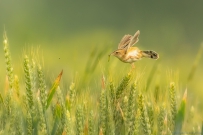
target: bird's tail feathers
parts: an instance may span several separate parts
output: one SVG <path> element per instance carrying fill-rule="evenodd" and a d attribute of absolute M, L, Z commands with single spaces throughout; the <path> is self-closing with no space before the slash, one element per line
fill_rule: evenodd
<path fill-rule="evenodd" d="M 154 59 L 158 59 L 159 57 L 159 56 L 156 52 L 149 50 L 145 51 L 142 51 L 142 56 L 148 58 Z"/>

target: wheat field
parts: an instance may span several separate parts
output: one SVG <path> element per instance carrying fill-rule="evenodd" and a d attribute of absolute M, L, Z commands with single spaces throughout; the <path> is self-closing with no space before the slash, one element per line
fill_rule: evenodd
<path fill-rule="evenodd" d="M 157 60 L 149 72 L 139 67 L 134 70 L 128 68 L 124 68 L 122 73 L 113 71 L 115 65 L 115 61 L 105 62 L 98 60 L 107 54 L 102 50 L 95 53 L 95 49 L 87 59 L 87 63 L 83 74 L 74 75 L 73 79 L 68 81 L 63 81 L 66 69 L 60 70 L 53 76 L 46 76 L 43 62 L 36 58 L 36 56 L 31 54 L 32 52 L 24 52 L 21 65 L 23 65 L 21 74 L 15 74 L 15 67 L 13 67 L 10 49 L 13 44 L 9 45 L 9 40 L 4 30 L 3 39 L 3 47 L 5 63 L 1 62 L 5 67 L 6 76 L 1 76 L 1 78 L 5 78 L 4 89 L 0 91 L 0 134 L 25 134 L 30 135 L 34 134 L 45 135 L 75 135 L 93 135 L 97 134 L 102 135 L 167 135 L 190 134 L 203 134 L 203 130 L 201 113 L 199 112 L 195 103 L 193 104 L 194 99 L 190 98 L 191 92 L 187 87 L 181 88 L 178 81 L 178 73 L 166 70 L 168 77 L 161 76 L 161 71 L 166 69 L 161 69 Z M 187 83 L 191 83 L 202 54 L 202 46 L 200 48 L 193 65 L 188 75 Z M 102 65 L 106 70 L 101 69 Z M 95 85 L 90 84 L 95 83 Z"/>

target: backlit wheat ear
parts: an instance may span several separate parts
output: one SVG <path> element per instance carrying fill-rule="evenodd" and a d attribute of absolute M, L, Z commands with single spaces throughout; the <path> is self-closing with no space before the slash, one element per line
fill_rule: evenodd
<path fill-rule="evenodd" d="M 30 67 L 29 60 L 27 56 L 25 56 L 24 61 L 24 67 L 25 77 L 26 91 L 27 103 L 30 110 L 33 110 L 34 108 L 33 95 L 32 88 L 31 90 L 32 86 L 30 72 Z"/>
<path fill-rule="evenodd" d="M 118 87 L 116 91 L 116 100 L 118 100 L 121 96 L 129 83 L 129 82 L 131 78 L 131 73 L 129 73 L 129 74 L 125 76 Z"/>
<path fill-rule="evenodd" d="M 66 118 L 65 129 L 65 133 L 68 135 L 73 135 L 73 127 L 72 120 L 70 114 L 70 113 L 67 109 L 66 112 Z"/>
<path fill-rule="evenodd" d="M 110 100 L 112 105 L 114 104 L 116 97 L 115 91 L 115 87 L 111 79 L 109 83 L 110 93 L 109 91 L 110 96 Z"/>
<path fill-rule="evenodd" d="M 31 88 L 33 92 L 36 92 L 37 91 L 36 84 L 37 80 L 36 82 L 37 74 L 36 64 L 33 58 L 32 61 L 30 63 L 30 72 L 31 84 L 32 88 Z"/>
<path fill-rule="evenodd" d="M 133 83 L 130 90 L 128 104 L 127 118 L 125 119 L 127 119 L 128 127 L 128 133 L 130 134 L 134 134 L 135 122 L 134 124 L 135 118 L 134 120 L 135 116 L 136 107 L 135 109 L 136 101 L 137 84 L 135 83 Z"/>
<path fill-rule="evenodd" d="M 76 134 L 78 135 L 82 135 L 84 130 L 84 120 L 83 109 L 80 104 L 77 108 L 76 113 Z"/>
<path fill-rule="evenodd" d="M 73 107 L 74 104 L 76 99 L 76 93 L 75 84 L 76 83 L 72 82 L 69 88 L 69 95 L 70 103 L 70 107 Z"/>
<path fill-rule="evenodd" d="M 157 120 L 158 123 L 157 124 L 158 130 L 158 134 L 162 135 L 163 134 L 167 132 L 167 128 L 169 128 L 164 126 L 166 124 L 164 124 L 167 117 L 167 113 L 165 104 L 161 105 L 159 108 L 158 121 Z"/>
<path fill-rule="evenodd" d="M 128 107 L 128 100 L 129 100 L 127 96 L 124 96 L 123 101 L 121 105 L 120 110 L 122 116 L 122 120 L 123 119 L 126 126 L 127 127 L 128 127 L 127 123 L 127 119 Z"/>
<path fill-rule="evenodd" d="M 14 86 L 15 92 L 18 98 L 20 97 L 20 89 L 19 86 L 20 88 L 19 83 L 19 79 L 17 75 L 15 75 L 14 80 Z"/>
<path fill-rule="evenodd" d="M 111 134 L 112 135 L 116 134 L 115 133 L 115 125 L 113 115 L 113 111 L 114 113 L 111 102 L 108 96 L 107 98 L 107 112 L 106 110 L 107 116 L 107 120 L 106 118 L 107 122 L 107 133 Z"/>
<path fill-rule="evenodd" d="M 6 31 L 4 31 L 3 38 L 4 52 L 5 60 L 6 64 L 6 68 L 8 79 L 9 85 L 9 89 L 12 91 L 14 80 L 13 68 L 11 62 L 11 57 L 9 47 L 8 39 L 6 33 Z"/>
<path fill-rule="evenodd" d="M 139 135 L 140 133 L 141 119 L 141 113 L 139 109 L 139 107 L 136 112 L 135 119 L 134 124 L 135 122 L 134 126 L 135 125 L 134 133 L 135 135 Z"/>
<path fill-rule="evenodd" d="M 146 105 L 147 109 L 147 111 L 149 119 L 149 122 L 151 126 L 151 129 L 153 129 L 154 123 L 154 114 L 155 112 L 152 104 L 151 103 L 147 103 L 147 107 Z"/>
<path fill-rule="evenodd" d="M 170 111 L 171 117 L 171 124 L 170 122 L 171 127 L 171 131 L 173 131 L 174 130 L 175 122 L 177 112 L 177 108 L 176 105 L 177 107 L 176 99 L 175 90 L 175 86 L 174 82 L 171 82 L 169 90 L 170 96 L 170 105 L 171 113 Z"/>
<path fill-rule="evenodd" d="M 17 106 L 19 105 L 16 104 L 12 106 L 12 113 L 9 119 L 7 119 L 7 121 L 9 124 L 10 125 L 8 130 L 12 133 L 16 132 L 14 133 L 18 134 L 22 134 L 22 126 L 21 121 L 22 123 L 21 117 L 18 116 L 21 116 L 19 112 L 21 111 L 19 110 L 18 110 Z"/>
<path fill-rule="evenodd" d="M 107 107 L 106 94 L 106 90 L 102 89 L 101 91 L 100 100 L 100 117 L 99 124 L 99 128 L 102 129 L 102 133 L 105 134 L 106 132 L 106 123 L 107 115 L 106 117 L 107 112 L 106 114 Z"/>
<path fill-rule="evenodd" d="M 65 123 L 66 125 L 66 121 L 67 117 L 66 119 L 67 114 L 66 116 L 67 111 L 66 110 L 65 103 L 62 92 L 59 86 L 58 86 L 56 91 L 57 93 L 58 103 L 59 103 L 61 107 L 60 116 L 60 122 L 61 120 L 60 127 L 58 129 L 57 133 L 58 133 L 62 134 L 66 126 Z"/>
<path fill-rule="evenodd" d="M 30 112 L 27 112 L 27 116 L 26 121 L 27 125 L 26 123 L 27 127 L 27 135 L 33 135 L 33 130 L 32 117 Z"/>
<path fill-rule="evenodd" d="M 23 124 L 22 116 L 20 116 L 21 112 L 19 111 L 17 111 L 16 114 L 15 123 L 14 127 L 15 127 L 16 134 L 18 135 L 22 135 L 24 133 L 23 130 L 23 126 L 22 122 Z M 17 108 L 16 107 L 16 109 L 17 109 Z"/>
<path fill-rule="evenodd" d="M 12 102 L 12 98 L 11 97 L 13 92 L 14 82 L 13 68 L 11 62 L 11 57 L 9 49 L 8 39 L 6 33 L 6 31 L 4 31 L 3 36 L 4 53 L 6 66 L 6 73 L 8 78 L 9 90 L 6 96 L 5 100 L 4 104 L 5 102 L 6 111 L 7 109 L 6 114 L 9 116 L 11 113 L 12 108 L 11 106 Z"/>
<path fill-rule="evenodd" d="M 148 114 L 147 113 L 146 106 L 144 102 L 144 98 L 142 94 L 139 94 L 138 97 L 138 104 L 141 114 L 141 121 L 143 129 L 144 134 L 147 135 L 151 135 L 152 134 L 151 130 L 151 126 L 149 120 Z"/>
<path fill-rule="evenodd" d="M 117 102 L 117 104 L 115 104 L 115 108 L 116 106 L 114 113 L 115 128 L 115 134 L 120 134 L 124 129 L 122 128 L 126 127 L 124 125 L 124 113 L 122 107 L 120 102 Z M 126 100 L 125 98 L 124 100 Z"/>
<path fill-rule="evenodd" d="M 39 121 L 39 127 L 40 131 L 39 129 L 39 134 L 43 135 L 47 135 L 48 133 L 47 129 L 47 125 L 45 117 L 45 113 L 43 112 L 43 108 L 40 100 L 38 97 L 37 101 L 38 105 L 39 115 L 40 120 Z"/>
<path fill-rule="evenodd" d="M 47 95 L 46 88 L 45 79 L 42 69 L 40 65 L 39 64 L 37 70 L 38 78 L 39 86 L 40 96 L 40 100 L 42 105 L 43 111 L 44 112 L 45 112 L 47 104 Z"/>
<path fill-rule="evenodd" d="M 95 134 L 95 130 L 94 117 L 95 117 L 93 111 L 91 110 L 89 114 L 88 121 L 88 135 L 94 135 Z"/>

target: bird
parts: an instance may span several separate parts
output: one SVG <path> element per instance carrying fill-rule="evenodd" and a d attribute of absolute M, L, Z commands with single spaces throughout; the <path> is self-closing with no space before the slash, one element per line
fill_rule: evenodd
<path fill-rule="evenodd" d="M 159 58 L 159 54 L 154 51 L 150 50 L 145 50 L 143 51 L 141 50 L 137 47 L 133 47 L 139 40 L 140 31 L 138 30 L 133 36 L 128 34 L 123 36 L 123 37 L 118 45 L 118 49 L 114 51 L 110 54 L 109 55 L 109 59 L 110 61 L 110 56 L 114 56 L 118 58 L 121 61 L 125 63 L 129 63 L 133 66 L 131 67 L 134 68 L 134 62 L 135 62 L 143 58 L 148 58 L 155 59 L 155 60 Z"/>

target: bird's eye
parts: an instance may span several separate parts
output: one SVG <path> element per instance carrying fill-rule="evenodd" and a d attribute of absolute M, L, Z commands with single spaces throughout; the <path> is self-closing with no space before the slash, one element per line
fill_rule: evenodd
<path fill-rule="evenodd" d="M 119 54 L 119 52 L 116 52 L 116 54 Z"/>

